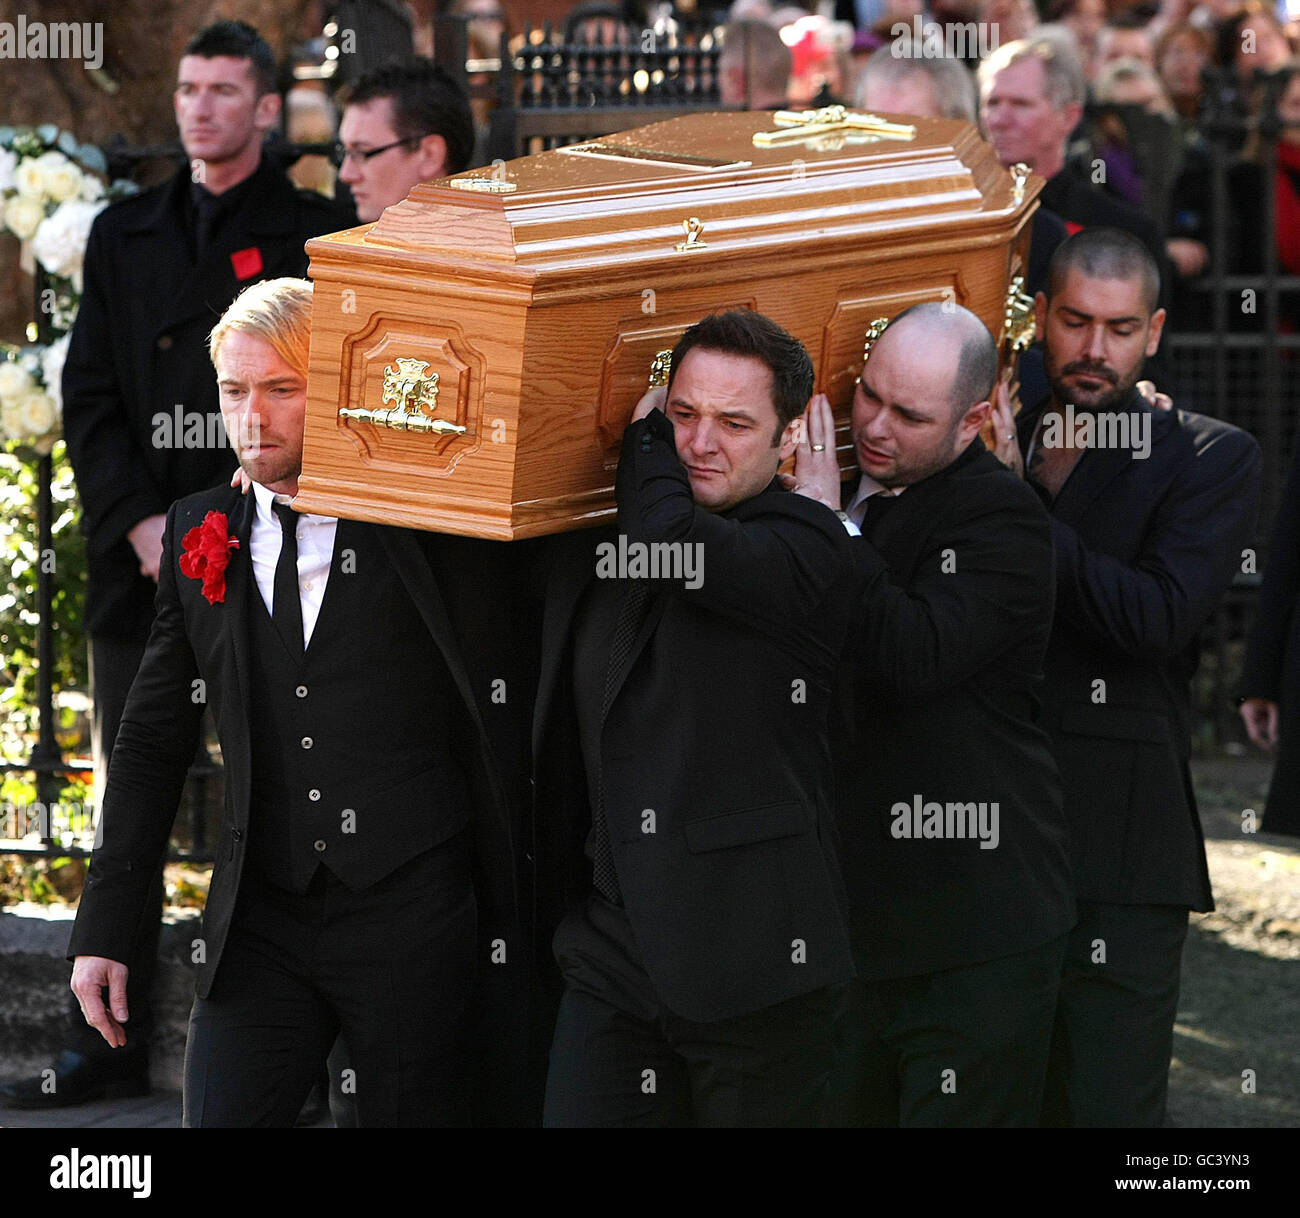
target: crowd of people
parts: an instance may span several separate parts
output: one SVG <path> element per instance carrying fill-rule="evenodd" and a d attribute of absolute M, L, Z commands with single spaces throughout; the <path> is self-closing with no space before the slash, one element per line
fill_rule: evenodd
<path fill-rule="evenodd" d="M 64 380 L 65 428 L 87 530 L 100 832 L 69 951 L 75 961 L 66 1050 L 41 1076 L 0 1084 L 0 1101 L 42 1108 L 148 1089 L 149 999 L 165 846 L 205 710 L 221 738 L 227 802 L 201 937 L 186 1062 L 186 1125 L 292 1125 L 329 1060 L 341 1121 L 361 1124 L 1155 1126 L 1162 1123 L 1187 912 L 1213 907 L 1187 759 L 1194 642 L 1253 542 L 1260 487 L 1260 448 L 1244 431 L 1140 392 L 1185 279 L 1206 266 L 1205 229 L 1173 222 L 1185 167 L 1156 170 L 1142 141 L 1181 151 L 1197 140 L 1197 49 L 1242 73 L 1261 62 L 1224 57 L 1247 31 L 1276 68 L 1290 59 L 1284 31 L 1258 12 L 1207 15 L 1170 3 L 1148 21 L 1104 19 L 1097 0 L 1061 4 L 1049 30 L 1026 3 L 980 7 L 1014 33 L 971 66 L 870 34 L 917 9 L 861 2 L 831 92 L 874 110 L 978 120 L 1004 165 L 1024 162 L 1047 180 L 1030 251 L 1038 337 L 1016 411 L 983 322 L 947 303 L 905 309 L 872 342 L 852 404 L 857 476 L 841 486 L 831 416 L 802 345 L 761 314 L 704 316 L 675 347 L 669 384 L 640 401 L 622 441 L 616 526 L 509 545 L 292 513 L 301 458 L 311 304 L 304 241 L 376 217 L 420 182 L 471 163 L 474 125 L 465 91 L 431 61 L 413 58 L 368 72 L 339 98 L 340 200 L 295 189 L 265 149 L 280 108 L 270 48 L 247 24 L 222 21 L 195 35 L 180 58 L 174 108 L 188 163 L 167 183 L 108 209 L 94 224 Z M 718 69 L 727 105 L 793 102 L 788 24 L 753 0 L 739 2 Z M 602 545 L 696 546 L 706 573 L 700 583 L 599 578 Z M 1276 741 L 1287 637 L 1257 643 L 1246 723 L 1260 743 Z M 225 421 L 230 447 L 160 449 L 151 420 L 177 402 Z M 1077 429 L 1104 415 L 1131 423 L 1131 442 L 1098 449 Z M 1274 580 L 1272 626 L 1289 621 L 1295 571 Z M 385 623 L 363 652 L 348 625 Z M 1178 125 L 1166 142 L 1133 112 Z M 1089 95 L 1116 108 L 1087 125 Z"/>

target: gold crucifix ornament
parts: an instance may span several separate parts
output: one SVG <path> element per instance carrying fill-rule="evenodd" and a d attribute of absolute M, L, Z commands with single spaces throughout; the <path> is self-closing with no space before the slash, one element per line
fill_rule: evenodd
<path fill-rule="evenodd" d="M 466 427 L 431 416 L 437 406 L 438 374 L 428 372 L 428 362 L 409 358 L 397 358 L 395 367 L 391 364 L 385 366 L 381 402 L 396 402 L 396 409 L 382 410 L 341 408 L 338 413 L 340 418 L 367 422 L 379 427 L 421 433 L 464 434 Z"/>
<path fill-rule="evenodd" d="M 811 142 L 818 149 L 835 150 L 847 144 L 868 143 L 883 139 L 912 140 L 916 134 L 915 126 L 889 122 L 873 114 L 852 111 L 840 104 L 801 112 L 779 110 L 774 116 L 774 122 L 783 130 L 754 133 L 753 145 L 764 148 Z"/>

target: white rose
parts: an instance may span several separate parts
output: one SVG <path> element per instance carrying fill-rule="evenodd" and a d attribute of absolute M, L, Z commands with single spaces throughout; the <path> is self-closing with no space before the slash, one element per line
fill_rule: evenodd
<path fill-rule="evenodd" d="M 43 204 L 46 196 L 44 167 L 40 164 L 39 159 L 29 157 L 20 161 L 14 175 L 14 185 L 19 195 L 36 201 Z"/>
<path fill-rule="evenodd" d="M 21 405 L 19 401 L 6 399 L 0 403 L 0 431 L 6 439 L 17 439 L 22 437 L 22 425 L 20 417 Z"/>
<path fill-rule="evenodd" d="M 42 391 L 30 393 L 18 401 L 18 419 L 22 430 L 21 435 L 33 438 L 46 435 L 58 426 L 59 414 L 55 404 L 48 394 Z"/>
<path fill-rule="evenodd" d="M 46 390 L 54 401 L 61 413 L 62 406 L 61 395 L 61 383 L 62 371 L 70 340 L 70 333 L 64 335 L 43 350 L 41 358 L 42 377 Z"/>
<path fill-rule="evenodd" d="M 19 193 L 9 200 L 4 209 L 3 217 L 5 225 L 22 241 L 31 240 L 45 216 L 43 204 L 36 199 Z"/>
<path fill-rule="evenodd" d="M 105 193 L 105 187 L 99 177 L 92 173 L 87 173 L 82 176 L 80 192 L 80 199 L 89 202 L 94 202 L 102 199 Z"/>
<path fill-rule="evenodd" d="M 18 155 L 8 148 L 0 148 L 0 195 L 15 189 L 15 173 L 18 163 Z"/>
<path fill-rule="evenodd" d="M 16 401 L 30 392 L 35 388 L 34 381 L 28 372 L 16 361 L 0 360 L 0 401 L 7 403 Z"/>
<path fill-rule="evenodd" d="M 62 153 L 53 150 L 42 155 L 37 162 L 42 165 L 45 181 L 45 190 L 53 200 L 60 203 L 75 196 L 80 192 L 82 181 L 82 174 L 79 168 Z"/>
<path fill-rule="evenodd" d="M 63 203 L 47 218 L 40 223 L 32 242 L 32 252 L 49 273 L 73 279 L 75 289 L 80 293 L 84 254 L 93 220 L 102 208 L 102 204 L 73 199 Z"/>

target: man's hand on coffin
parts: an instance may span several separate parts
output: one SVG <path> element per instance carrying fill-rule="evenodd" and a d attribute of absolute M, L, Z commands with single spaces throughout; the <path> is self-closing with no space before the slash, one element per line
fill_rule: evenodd
<path fill-rule="evenodd" d="M 780 475 L 786 488 L 822 503 L 834 511 L 839 511 L 841 504 L 840 474 L 836 452 L 835 422 L 826 394 L 813 395 L 801 421 L 802 425 L 795 451 L 795 471 L 793 475 Z"/>
<path fill-rule="evenodd" d="M 238 467 L 232 476 L 230 482 L 231 487 L 236 487 L 240 489 L 242 494 L 246 495 L 252 484 L 252 480 L 242 467 Z"/>
<path fill-rule="evenodd" d="M 1173 402 L 1169 395 L 1159 392 L 1153 382 L 1149 380 L 1142 380 L 1137 382 L 1135 387 L 1147 403 L 1153 409 L 1168 411 L 1173 409 Z"/>
<path fill-rule="evenodd" d="M 646 417 L 655 409 L 664 410 L 667 398 L 667 386 L 657 386 L 648 390 L 638 403 L 631 417 L 631 421 L 635 422 Z"/>
<path fill-rule="evenodd" d="M 1009 372 L 997 382 L 993 399 L 992 424 L 995 429 L 994 455 L 1005 465 L 1020 476 L 1024 477 L 1024 465 L 1018 442 L 1015 416 L 1011 401 L 1010 376 Z"/>

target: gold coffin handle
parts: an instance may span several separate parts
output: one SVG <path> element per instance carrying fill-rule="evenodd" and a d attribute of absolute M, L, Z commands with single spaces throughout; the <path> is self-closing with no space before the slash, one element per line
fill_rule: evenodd
<path fill-rule="evenodd" d="M 420 433 L 449 434 L 464 434 L 467 430 L 465 426 L 401 409 L 375 410 L 368 409 L 340 408 L 338 414 L 339 418 L 366 422 L 382 428 Z"/>
<path fill-rule="evenodd" d="M 864 365 L 869 359 L 871 350 L 874 343 L 884 332 L 890 323 L 891 319 L 887 317 L 879 317 L 872 320 L 865 331 L 864 340 L 863 359 Z"/>
<path fill-rule="evenodd" d="M 438 396 L 438 374 L 428 372 L 428 362 L 409 358 L 397 358 L 394 364 L 385 365 L 382 402 L 397 402 L 395 407 L 387 409 L 339 408 L 339 419 L 353 420 L 388 429 L 424 434 L 465 434 L 467 427 L 433 416 Z"/>
<path fill-rule="evenodd" d="M 1017 162 L 1010 167 L 1012 178 L 1013 203 L 1017 206 L 1023 202 L 1028 179 L 1032 171 L 1025 162 Z"/>
<path fill-rule="evenodd" d="M 999 344 L 1006 344 L 1007 355 L 1018 354 L 1028 348 L 1035 336 L 1035 322 L 1034 299 L 1025 292 L 1025 276 L 1021 274 L 1014 276 L 1009 286 L 1004 307 L 1004 325 Z"/>
<path fill-rule="evenodd" d="M 648 386 L 650 388 L 663 387 L 667 386 L 671 371 L 671 349 L 665 349 L 657 352 L 654 356 L 651 363 Z"/>

